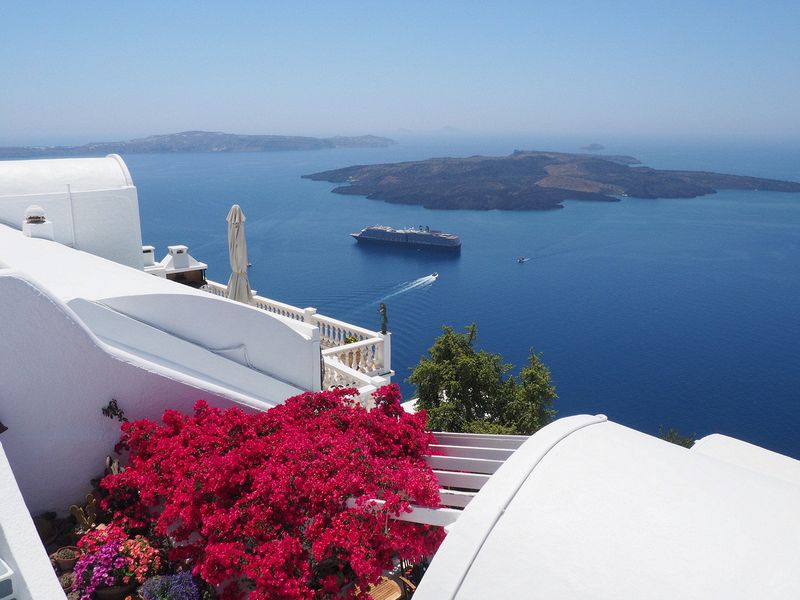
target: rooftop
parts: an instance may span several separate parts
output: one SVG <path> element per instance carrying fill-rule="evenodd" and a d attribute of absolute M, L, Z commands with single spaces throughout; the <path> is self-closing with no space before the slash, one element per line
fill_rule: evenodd
<path fill-rule="evenodd" d="M 786 598 L 800 595 L 800 575 L 794 565 L 794 543 L 800 536 L 797 508 L 800 503 L 800 462 L 718 434 L 699 441 L 694 449 L 686 449 L 608 421 L 604 416 L 582 416 L 562 418 L 536 433 L 504 462 L 452 525 L 414 597 L 420 600 L 526 597 L 555 599 L 590 598 L 598 599 L 695 597 L 700 598 Z"/>

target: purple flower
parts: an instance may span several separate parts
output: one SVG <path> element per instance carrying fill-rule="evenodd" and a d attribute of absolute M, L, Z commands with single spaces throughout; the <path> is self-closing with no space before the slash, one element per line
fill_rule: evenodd
<path fill-rule="evenodd" d="M 91 600 L 92 595 L 97 588 L 103 586 L 111 586 L 117 583 L 117 571 L 124 568 L 127 563 L 125 557 L 119 554 L 120 545 L 118 541 L 112 541 L 100 547 L 96 552 L 83 554 L 76 564 L 74 570 L 74 581 L 72 591 L 80 593 L 80 600 Z"/>
<path fill-rule="evenodd" d="M 192 577 L 190 572 L 185 571 L 175 575 L 159 576 L 153 577 L 147 580 L 139 589 L 139 593 L 147 600 L 200 600 L 199 590 Z"/>

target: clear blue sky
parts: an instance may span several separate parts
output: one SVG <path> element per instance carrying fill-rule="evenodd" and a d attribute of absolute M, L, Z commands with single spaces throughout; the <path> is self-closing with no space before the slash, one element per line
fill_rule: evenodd
<path fill-rule="evenodd" d="M 800 1 L 673 1 L 421 2 L 286 2 L 199 2 L 5 1 L 0 6 L 0 143 L 82 142 L 197 129 L 250 133 L 308 134 L 426 132 L 448 125 L 474 133 L 538 133 L 550 135 L 745 136 L 800 138 Z"/>

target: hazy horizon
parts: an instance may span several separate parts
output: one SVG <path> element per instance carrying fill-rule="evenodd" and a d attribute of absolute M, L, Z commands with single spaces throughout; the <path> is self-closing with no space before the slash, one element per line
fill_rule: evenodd
<path fill-rule="evenodd" d="M 458 129 L 454 135 L 557 136 L 601 143 L 608 137 L 800 139 L 800 40 L 796 34 L 800 3 L 703 2 L 701 6 L 683 0 L 660 6 L 621 2 L 564 2 L 550 6 L 511 1 L 502 5 L 339 2 L 322 5 L 236 2 L 200 8 L 189 2 L 138 2 L 135 11 L 126 6 L 101 3 L 3 3 L 0 8 L 3 92 L 0 96 L 0 145 L 56 145 L 118 140 L 197 129 L 235 133 L 326 136 L 335 135 L 442 135 L 444 126 Z"/>

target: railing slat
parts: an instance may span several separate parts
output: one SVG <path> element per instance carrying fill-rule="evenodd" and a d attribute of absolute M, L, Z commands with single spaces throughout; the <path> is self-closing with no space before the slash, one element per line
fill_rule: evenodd
<path fill-rule="evenodd" d="M 527 440 L 529 436 L 499 436 L 479 434 L 469 434 L 442 432 L 434 432 L 434 435 L 439 443 L 443 445 L 456 446 L 492 448 L 498 448 L 514 450 L 518 448 Z"/>
<path fill-rule="evenodd" d="M 475 492 L 468 492 L 440 489 L 440 503 L 445 506 L 465 508 L 475 496 Z"/>
<path fill-rule="evenodd" d="M 494 474 L 502 465 L 504 461 L 500 460 L 493 460 L 474 458 L 468 458 L 445 456 L 425 456 L 425 460 L 433 469 L 437 469 L 457 471 L 462 471 L 485 474 Z"/>
<path fill-rule="evenodd" d="M 432 444 L 430 447 L 432 454 L 437 455 L 456 457 L 488 459 L 504 461 L 514 453 L 515 449 L 491 448 L 486 448 L 470 446 Z"/>
<path fill-rule="evenodd" d="M 398 515 L 389 515 L 392 519 L 416 523 L 440 526 L 445 526 L 454 523 L 462 513 L 461 510 L 446 508 L 433 508 L 414 505 L 410 506 L 411 511 L 402 513 Z M 374 499 L 369 502 L 375 503 L 364 508 L 375 510 L 380 509 L 386 502 L 378 499 Z M 349 499 L 346 504 L 350 508 L 356 508 L 355 500 Z"/>
<path fill-rule="evenodd" d="M 463 489 L 479 491 L 489 480 L 490 475 L 486 474 L 467 473 L 448 471 L 434 469 L 433 471 L 436 476 L 440 486 L 454 487 Z"/>

